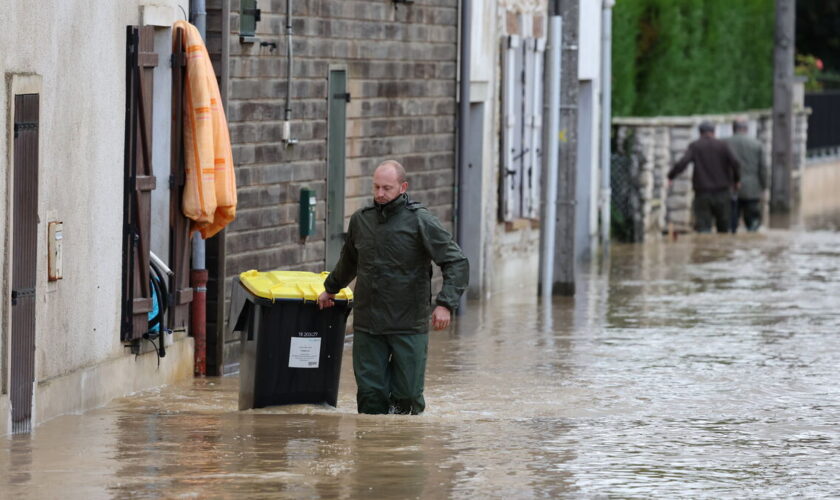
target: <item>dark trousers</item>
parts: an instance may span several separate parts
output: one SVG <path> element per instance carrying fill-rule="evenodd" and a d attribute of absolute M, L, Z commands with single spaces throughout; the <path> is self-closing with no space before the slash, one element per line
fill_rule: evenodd
<path fill-rule="evenodd" d="M 357 404 L 359 413 L 378 414 L 394 413 L 407 414 L 421 414 L 425 407 L 423 394 L 428 345 L 428 334 L 404 334 L 374 335 L 356 332 L 354 336 L 353 347 L 353 365 L 357 386 Z"/>
<path fill-rule="evenodd" d="M 759 199 L 739 199 L 733 201 L 732 226 L 732 233 L 736 232 L 739 223 L 739 219 L 743 218 L 744 224 L 747 230 L 751 232 L 755 231 L 761 226 L 761 208 Z"/>
<path fill-rule="evenodd" d="M 695 192 L 693 207 L 695 221 L 695 230 L 700 233 L 706 233 L 711 232 L 712 225 L 714 224 L 718 233 L 726 233 L 730 231 L 731 223 L 730 215 L 731 213 L 731 198 L 729 190 L 720 191 L 706 192 L 703 191 Z"/>

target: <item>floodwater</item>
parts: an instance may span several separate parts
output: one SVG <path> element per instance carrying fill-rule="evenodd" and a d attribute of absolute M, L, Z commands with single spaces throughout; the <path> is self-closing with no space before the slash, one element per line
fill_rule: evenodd
<path fill-rule="evenodd" d="M 294 406 L 237 412 L 237 377 L 201 379 L 121 399 L 100 410 L 58 418 L 36 428 L 32 435 L 0 438 L 0 498 L 381 498 L 732 497 L 840 497 L 840 232 L 769 231 L 753 235 L 681 237 L 678 241 L 614 246 L 610 261 L 595 264 L 580 277 L 576 298 L 558 298 L 546 309 L 531 298 L 530 290 L 514 289 L 487 302 L 470 304 L 453 330 L 432 335 L 426 386 L 428 409 L 423 416 L 356 416 L 350 350 L 346 349 L 338 408 Z"/>

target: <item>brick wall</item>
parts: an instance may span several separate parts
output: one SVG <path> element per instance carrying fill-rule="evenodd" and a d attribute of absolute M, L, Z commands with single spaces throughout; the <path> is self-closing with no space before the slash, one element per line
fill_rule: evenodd
<path fill-rule="evenodd" d="M 325 221 L 327 133 L 327 80 L 330 67 L 346 67 L 351 100 L 347 108 L 346 175 L 345 218 L 370 201 L 372 171 L 381 160 L 394 157 L 408 169 L 411 197 L 424 203 L 451 229 L 454 176 L 458 0 L 416 0 L 413 4 L 396 6 L 391 0 L 293 0 L 292 136 L 300 142 L 287 148 L 281 140 L 286 88 L 285 0 L 259 1 L 263 19 L 257 24 L 257 39 L 278 44 L 276 49 L 239 42 L 239 0 L 231 0 L 231 20 L 228 113 L 239 198 L 237 218 L 226 231 L 227 297 L 234 277 L 244 270 L 281 268 L 294 270 L 323 271 L 325 264 Z M 298 195 L 303 184 L 317 191 L 317 232 L 302 246 L 298 236 Z M 220 52 L 221 1 L 208 1 L 208 46 L 216 53 Z"/>

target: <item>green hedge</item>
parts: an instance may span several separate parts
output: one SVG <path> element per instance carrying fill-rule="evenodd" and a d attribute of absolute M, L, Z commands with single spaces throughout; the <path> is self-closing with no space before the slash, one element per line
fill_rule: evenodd
<path fill-rule="evenodd" d="M 616 116 L 682 115 L 733 112 L 772 106 L 772 89 L 774 0 L 617 0 L 614 10 L 613 31 L 613 112 Z"/>

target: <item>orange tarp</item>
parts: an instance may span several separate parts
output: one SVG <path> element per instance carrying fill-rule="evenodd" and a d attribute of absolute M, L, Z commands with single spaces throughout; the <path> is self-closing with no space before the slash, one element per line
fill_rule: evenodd
<path fill-rule="evenodd" d="M 192 220 L 191 233 L 198 230 L 205 239 L 217 233 L 234 219 L 237 200 L 234 170 L 228 127 L 216 78 L 206 47 L 196 27 L 185 21 L 177 21 L 174 25 L 173 36 L 178 36 L 177 28 L 182 28 L 183 42 L 186 51 L 187 61 L 184 87 L 183 126 L 183 142 L 186 174 L 182 208 L 184 215 Z"/>

